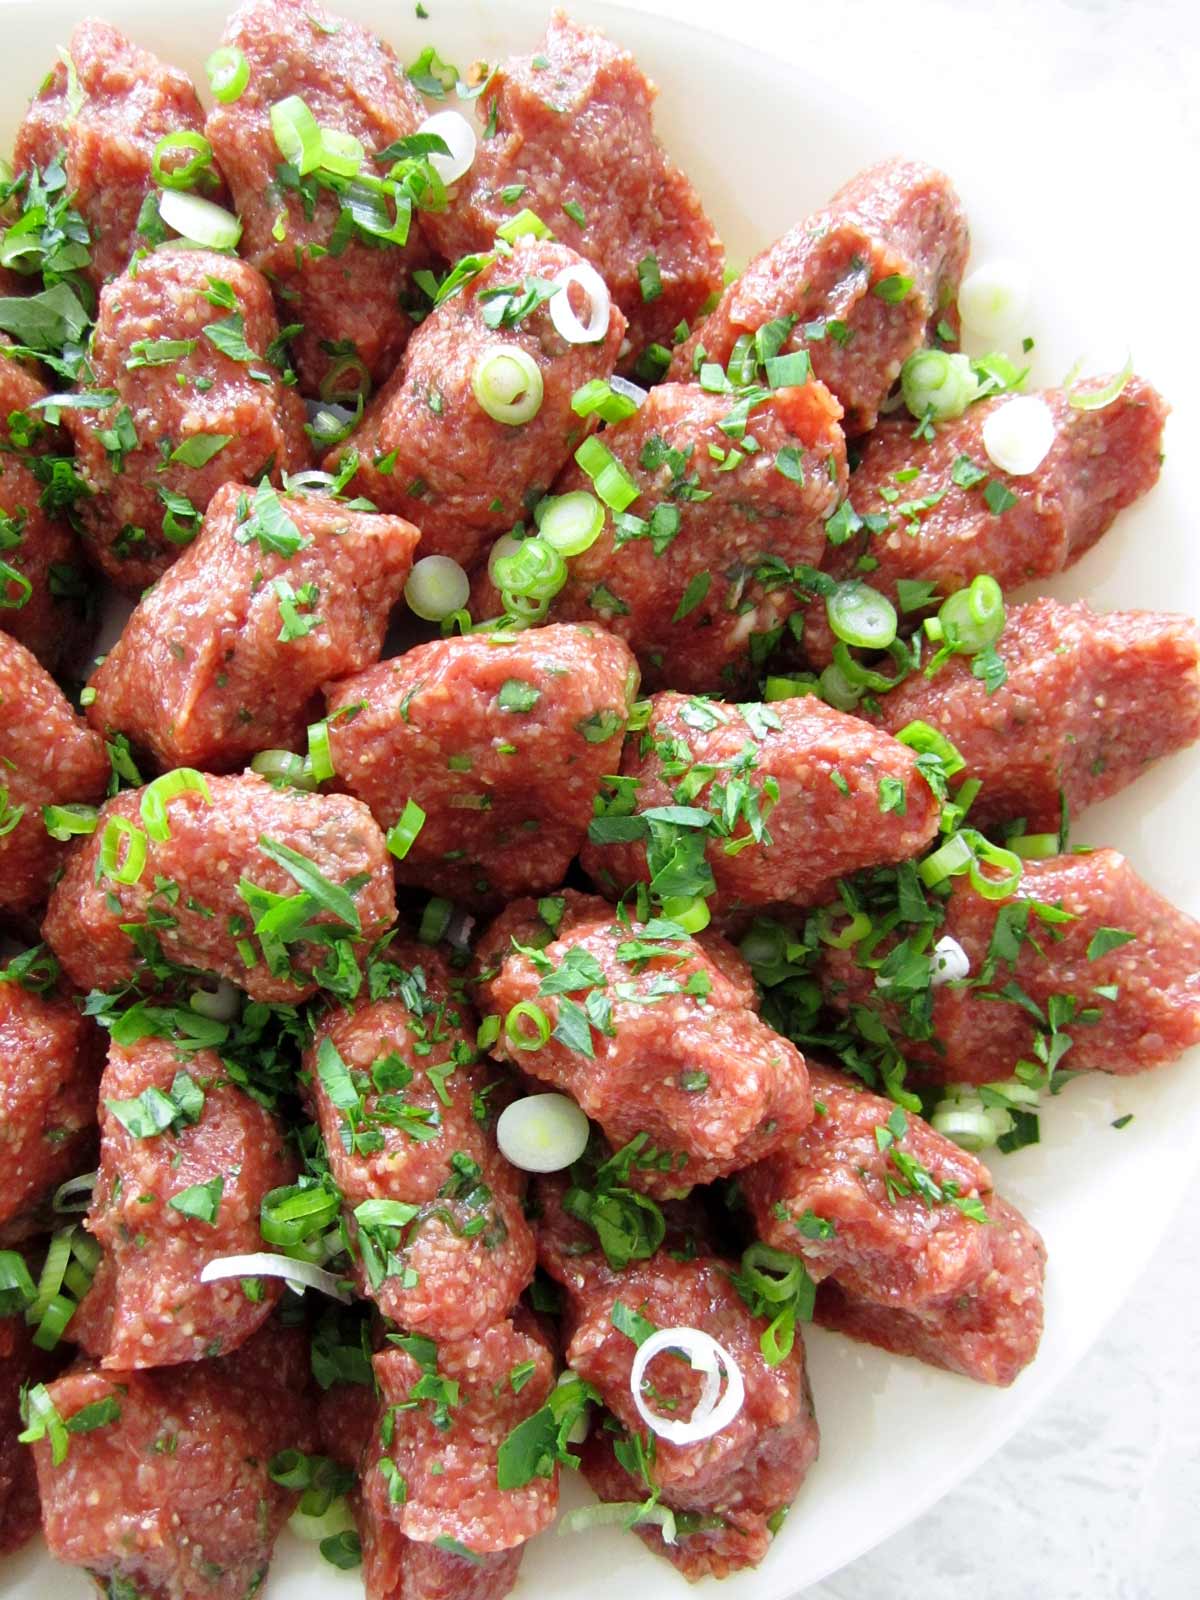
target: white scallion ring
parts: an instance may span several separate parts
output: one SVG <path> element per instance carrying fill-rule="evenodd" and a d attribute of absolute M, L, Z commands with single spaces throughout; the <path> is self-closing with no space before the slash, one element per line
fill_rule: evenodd
<path fill-rule="evenodd" d="M 343 1303 L 350 1304 L 352 1297 L 338 1276 L 316 1265 L 274 1253 L 258 1252 L 211 1259 L 204 1265 L 199 1276 L 201 1284 L 229 1278 L 250 1278 L 262 1276 L 282 1278 L 296 1293 L 302 1293 L 305 1288 L 313 1288 Z"/>
<path fill-rule="evenodd" d="M 542 1093 L 523 1097 L 507 1106 L 498 1119 L 496 1133 L 500 1151 L 513 1166 L 528 1172 L 548 1173 L 563 1170 L 581 1157 L 588 1143 L 589 1125 L 585 1114 L 569 1096 L 555 1093 Z"/>
<path fill-rule="evenodd" d="M 704 1331 L 686 1326 L 658 1330 L 640 1345 L 630 1375 L 631 1392 L 640 1416 L 655 1434 L 674 1444 L 686 1446 L 711 1437 L 729 1425 L 739 1413 L 745 1401 L 745 1385 L 740 1369 L 726 1350 Z M 704 1376 L 703 1393 L 687 1421 L 666 1418 L 650 1409 L 642 1392 L 645 1375 L 650 1362 L 666 1350 L 686 1355 L 693 1369 Z M 725 1381 L 724 1393 L 719 1399 L 722 1373 Z"/>
<path fill-rule="evenodd" d="M 430 134 L 442 139 L 450 153 L 446 155 L 434 153 L 427 157 L 430 165 L 445 184 L 450 185 L 465 175 L 475 161 L 477 150 L 477 137 L 473 127 L 458 111 L 446 110 L 431 115 L 418 127 L 417 134 Z"/>
<path fill-rule="evenodd" d="M 1026 330 L 1021 327 L 1029 312 L 1032 294 L 1032 281 L 1029 269 L 1022 263 L 1010 260 L 997 260 L 978 267 L 963 280 L 958 296 L 958 308 L 965 330 L 984 339 L 1002 341 Z"/>
<path fill-rule="evenodd" d="M 609 328 L 611 312 L 611 298 L 605 282 L 597 271 L 585 261 L 559 271 L 552 281 L 559 292 L 551 296 L 548 303 L 552 321 L 560 336 L 570 344 L 594 343 L 604 339 Z M 587 321 L 582 320 L 570 303 L 570 291 L 573 284 L 582 290 L 588 301 Z"/>
<path fill-rule="evenodd" d="M 409 608 L 422 619 L 437 622 L 466 607 L 470 596 L 470 581 L 464 569 L 449 556 L 429 555 L 415 562 L 405 586 L 404 596 Z"/>
<path fill-rule="evenodd" d="M 631 381 L 615 373 L 606 380 L 614 392 L 623 396 L 631 401 L 640 408 L 648 397 L 648 390 Z"/>
<path fill-rule="evenodd" d="M 982 429 L 982 440 L 986 454 L 995 466 L 1013 476 L 1024 476 L 1036 471 L 1053 447 L 1057 432 L 1053 416 L 1045 402 L 1039 396 L 1016 396 L 1003 402 L 985 418 Z"/>
<path fill-rule="evenodd" d="M 243 993 L 227 979 L 219 978 L 211 988 L 201 982 L 190 996 L 190 1008 L 210 1020 L 229 1023 L 241 1013 Z"/>
<path fill-rule="evenodd" d="M 937 941 L 932 954 L 931 986 L 938 986 L 967 978 L 970 973 L 970 961 L 961 944 L 951 936 L 947 935 Z"/>

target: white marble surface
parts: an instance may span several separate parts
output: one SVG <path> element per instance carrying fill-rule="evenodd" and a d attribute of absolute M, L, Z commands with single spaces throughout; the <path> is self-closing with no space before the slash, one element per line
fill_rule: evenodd
<path fill-rule="evenodd" d="M 1004 1449 L 932 1510 L 834 1576 L 805 1591 L 804 1600 L 1035 1600 L 1195 1600 L 1200 1590 L 1200 1234 L 1200 1208 L 1186 1210 L 1103 1337 L 1039 1413 Z M 764 43 L 775 52 L 813 60 L 832 50 L 848 54 L 857 82 L 884 97 L 896 95 L 896 43 L 911 49 L 912 29 L 928 40 L 926 77 L 910 84 L 940 131 L 954 117 L 994 115 L 1000 139 L 1007 118 L 1033 118 L 1064 131 L 1065 167 L 1101 164 L 1113 174 L 1113 226 L 1120 231 L 1122 186 L 1143 181 L 1166 199 L 1175 180 L 1195 197 L 1200 145 L 1200 7 L 1196 0 L 907 0 L 833 0 L 821 7 L 802 0 L 738 0 L 735 23 L 727 0 L 654 0 L 657 9 Z M 1183 334 L 1200 347 L 1190 315 Z"/>

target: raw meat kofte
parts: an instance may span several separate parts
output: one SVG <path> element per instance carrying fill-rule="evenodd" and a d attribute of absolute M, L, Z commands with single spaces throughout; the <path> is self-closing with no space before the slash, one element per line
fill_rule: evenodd
<path fill-rule="evenodd" d="M 237 768 L 268 747 L 297 748 L 320 711 L 320 688 L 327 680 L 362 670 L 379 657 L 390 614 L 410 572 L 418 531 L 400 518 L 367 513 L 319 495 L 282 496 L 266 482 L 256 488 L 229 482 L 216 491 L 196 540 L 141 601 L 94 677 L 89 719 L 101 730 L 122 732 L 163 769 L 184 765 L 214 772 Z"/>
<path fill-rule="evenodd" d="M 52 64 L 17 132 L 14 167 L 18 174 L 46 170 L 61 157 L 73 208 L 83 219 L 89 239 L 85 274 L 96 289 L 125 270 L 132 252 L 140 243 L 143 204 L 155 189 L 154 165 L 159 141 L 170 134 L 200 135 L 205 120 L 193 83 L 185 73 L 137 45 L 110 23 L 89 17 L 74 29 L 68 46 Z M 220 179 L 214 174 L 214 192 L 220 193 Z"/>
<path fill-rule="evenodd" d="M 700 386 L 665 384 L 653 389 L 634 414 L 607 427 L 594 443 L 595 462 L 569 465 L 554 485 L 554 504 L 589 495 L 603 527 L 593 543 L 569 563 L 565 583 L 551 601 L 551 621 L 580 620 L 599 624 L 625 639 L 638 658 L 648 687 L 719 693 L 749 685 L 802 602 L 792 583 L 793 569 L 819 563 L 826 544 L 825 519 L 833 513 L 846 483 L 846 459 L 838 404 L 820 382 L 761 394 L 749 411 L 734 395 L 706 393 Z M 504 599 L 493 577 L 478 576 L 472 613 L 485 618 L 500 611 Z M 619 478 L 617 497 L 607 511 L 596 497 L 596 474 L 607 472 Z M 740 447 L 751 429 L 757 449 L 751 454 Z"/>
<path fill-rule="evenodd" d="M 221 45 L 247 72 L 241 93 L 221 97 L 208 116 L 204 130 L 226 175 L 243 228 L 242 251 L 275 288 L 282 318 L 289 325 L 304 393 L 329 399 L 350 398 L 389 377 L 414 326 L 405 302 L 419 301 L 411 276 L 431 259 L 415 220 L 402 240 L 402 213 L 370 208 L 371 195 L 359 190 L 357 204 L 346 203 L 349 180 L 360 169 L 378 182 L 389 169 L 375 157 L 415 133 L 425 113 L 393 50 L 360 24 L 302 0 L 250 0 L 230 16 Z M 303 145 L 302 137 L 325 128 L 336 141 L 328 165 Z M 360 226 L 365 204 L 369 226 Z"/>
<path fill-rule="evenodd" d="M 81 472 L 94 494 L 81 502 L 81 515 L 89 554 L 114 584 L 135 594 L 159 577 L 197 533 L 208 502 L 223 483 L 252 481 L 307 465 L 303 402 L 284 381 L 285 357 L 278 347 L 279 331 L 267 283 L 254 268 L 225 254 L 177 247 L 156 252 L 103 289 L 90 357 L 98 389 L 109 398 L 98 408 L 73 408 L 65 413 Z"/>
<path fill-rule="evenodd" d="M 919 163 L 893 159 L 864 170 L 837 192 L 826 208 L 805 219 L 755 259 L 724 292 L 716 306 L 674 355 L 669 376 L 680 382 L 696 376 L 704 362 L 726 367 L 740 338 L 752 337 L 769 324 L 782 328 L 782 352 L 807 351 L 815 373 L 835 395 L 845 411 L 847 433 L 860 434 L 870 429 L 906 358 L 923 345 L 939 321 L 954 320 L 954 304 L 967 255 L 968 227 L 958 198 L 946 175 Z"/>
<path fill-rule="evenodd" d="M 519 1174 L 499 1157 L 492 1125 L 506 1089 L 497 1068 L 477 1059 L 474 1014 L 442 957 L 434 950 L 395 940 L 387 949 L 382 971 L 391 992 L 381 994 L 378 976 L 372 986 L 374 997 L 349 1010 L 330 1010 L 320 1022 L 305 1064 L 309 1092 L 348 1223 L 362 1288 L 393 1321 L 431 1338 L 461 1340 L 504 1319 L 533 1275 L 534 1246 L 522 1209 Z"/>
<path fill-rule="evenodd" d="M 402 832 L 394 847 L 399 881 L 453 894 L 467 903 L 489 905 L 525 893 L 557 889 L 583 843 L 603 776 L 619 763 L 620 742 L 637 684 L 637 665 L 623 643 L 596 627 L 562 625 L 525 634 L 500 632 L 431 642 L 332 686 L 328 699 L 331 755 L 340 782 L 369 807 L 382 828 Z"/>
<path fill-rule="evenodd" d="M 401 363 L 371 403 L 347 443 L 331 452 L 326 464 L 335 471 L 350 450 L 358 463 L 351 485 L 381 508 L 413 520 L 422 530 L 421 554 L 447 555 L 466 568 L 472 565 L 493 539 L 521 520 L 534 486 L 547 490 L 589 427 L 572 409 L 571 399 L 584 384 L 612 374 L 626 325 L 621 311 L 609 303 L 607 289 L 580 275 L 587 265 L 576 252 L 554 241 L 522 238 L 511 251 L 480 259 L 478 272 L 431 312 L 409 343 Z M 551 314 L 550 303 L 556 294 L 570 300 L 574 319 L 589 335 L 582 343 L 564 338 Z"/>
<path fill-rule="evenodd" d="M 124 790 L 101 808 L 94 834 L 71 858 L 53 893 L 43 931 L 66 971 L 81 987 L 113 989 L 150 977 L 141 950 L 153 947 L 157 962 L 230 979 L 256 1000 L 297 1003 L 316 992 L 322 975 L 336 985 L 356 969 L 357 956 L 390 927 L 396 915 L 386 840 L 364 806 L 348 797 L 277 788 L 256 774 L 206 778 L 201 775 L 172 797 L 152 836 L 146 831 L 145 790 Z M 273 920 L 264 938 L 255 929 L 282 899 L 289 901 L 290 921 Z"/>
<path fill-rule="evenodd" d="M 696 318 L 722 287 L 723 249 L 688 179 L 670 160 L 654 136 L 651 113 L 657 90 L 628 54 L 596 31 L 555 12 L 535 53 L 508 58 L 496 68 L 476 102 L 484 130 L 471 170 L 455 185 L 448 210 L 430 214 L 425 224 L 430 238 L 450 259 L 489 248 L 496 234 L 527 213 L 597 268 L 627 320 L 631 358 L 668 347 L 678 323 Z"/>

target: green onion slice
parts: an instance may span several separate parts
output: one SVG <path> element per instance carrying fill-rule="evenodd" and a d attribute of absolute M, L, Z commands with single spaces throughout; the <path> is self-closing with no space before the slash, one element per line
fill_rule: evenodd
<path fill-rule="evenodd" d="M 523 1001 L 513 1006 L 505 1016 L 504 1031 L 506 1039 L 513 1048 L 524 1051 L 540 1049 L 547 1044 L 551 1036 L 551 1025 L 544 1011 L 533 1002 Z"/>
<path fill-rule="evenodd" d="M 848 645 L 869 649 L 885 649 L 896 637 L 898 621 L 894 606 L 886 596 L 858 579 L 852 579 L 840 584 L 826 599 L 826 609 L 830 626 L 835 635 Z"/>
<path fill-rule="evenodd" d="M 559 551 L 539 535 L 522 541 L 512 554 L 498 558 L 494 563 L 494 581 L 503 592 L 532 597 L 536 601 L 547 601 L 560 591 L 567 578 L 566 563 Z"/>
<path fill-rule="evenodd" d="M 203 774 L 193 768 L 176 768 L 153 780 L 142 792 L 139 810 L 148 837 L 158 842 L 166 842 L 171 836 L 166 807 L 170 800 L 181 794 L 190 792 L 199 793 L 207 804 L 212 804 L 212 796 L 207 780 Z"/>
<path fill-rule="evenodd" d="M 406 801 L 400 816 L 388 831 L 386 837 L 387 848 L 396 859 L 405 859 L 426 821 L 426 813 L 420 805 L 410 797 Z"/>
<path fill-rule="evenodd" d="M 302 757 L 292 751 L 280 749 L 270 749 L 256 754 L 251 761 L 251 769 L 277 786 L 285 785 L 309 791 L 315 790 L 319 782 Z"/>
<path fill-rule="evenodd" d="M 213 148 L 204 135 L 188 130 L 179 130 L 166 135 L 158 141 L 152 156 L 151 167 L 153 180 L 163 189 L 187 191 L 193 189 L 203 173 L 212 166 Z M 188 156 L 180 164 L 166 165 L 167 160 L 178 156 Z"/>
<path fill-rule="evenodd" d="M 597 496 L 614 511 L 623 512 L 637 500 L 640 492 L 637 485 L 626 469 L 612 454 L 599 438 L 593 434 L 583 441 L 575 453 L 575 460 L 583 472 L 591 479 Z"/>
<path fill-rule="evenodd" d="M 270 124 L 276 144 L 282 156 L 302 176 L 315 170 L 321 163 L 323 151 L 322 131 L 307 104 L 298 95 L 291 95 L 273 105 L 270 111 Z"/>
<path fill-rule="evenodd" d="M 323 719 L 308 726 L 307 731 L 308 755 L 304 765 L 306 770 L 317 783 L 332 779 L 336 774 L 330 743 L 328 719 Z"/>
<path fill-rule="evenodd" d="M 404 597 L 410 609 L 424 620 L 438 622 L 467 606 L 470 596 L 470 580 L 464 569 L 450 557 L 432 554 L 416 562 L 405 585 Z"/>
<path fill-rule="evenodd" d="M 235 46 L 222 46 L 213 52 L 206 61 L 205 68 L 211 90 L 216 100 L 223 104 L 229 104 L 239 99 L 247 87 L 250 76 L 249 64 L 243 52 Z"/>
<path fill-rule="evenodd" d="M 147 835 L 125 817 L 113 816 L 107 819 L 101 838 L 99 864 L 101 875 L 123 885 L 131 885 L 138 882 L 145 867 L 147 856 Z M 124 857 L 122 861 L 121 854 L 124 843 Z"/>
<path fill-rule="evenodd" d="M 512 426 L 520 426 L 534 419 L 541 408 L 544 392 L 541 370 L 527 351 L 516 344 L 492 346 L 481 355 L 472 375 L 472 389 L 480 406 L 493 420 Z"/>
<path fill-rule="evenodd" d="M 1131 354 L 1124 367 L 1105 385 L 1098 389 L 1083 389 L 1073 384 L 1068 384 L 1068 400 L 1072 408 L 1087 411 L 1102 409 L 1113 403 L 1121 394 L 1134 375 Z"/>
<path fill-rule="evenodd" d="M 241 238 L 242 226 L 240 220 L 227 210 L 197 195 L 176 190 L 167 190 L 159 197 L 159 212 L 163 222 L 192 243 L 217 251 L 234 249 Z"/>
<path fill-rule="evenodd" d="M 538 508 L 539 536 L 566 558 L 578 555 L 592 546 L 604 528 L 605 513 L 600 501 L 587 491 L 578 490 L 543 500 Z"/>
<path fill-rule="evenodd" d="M 61 805 L 43 805 L 43 820 L 46 831 L 52 838 L 63 841 L 77 835 L 88 835 L 95 831 L 98 815 L 98 808 L 80 803 L 65 803 Z"/>

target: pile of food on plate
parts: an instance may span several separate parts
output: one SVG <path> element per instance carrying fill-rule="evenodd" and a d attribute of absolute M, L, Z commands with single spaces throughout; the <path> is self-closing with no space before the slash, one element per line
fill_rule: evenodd
<path fill-rule="evenodd" d="M 1166 403 L 1130 370 L 1027 393 L 1019 280 L 984 267 L 965 280 L 968 225 L 947 177 L 907 159 L 872 166 L 735 274 L 693 188 L 653 136 L 653 87 L 619 46 L 557 14 L 535 53 L 460 71 L 428 46 L 413 61 L 311 0 L 250 0 L 208 61 L 209 112 L 187 77 L 98 20 L 80 24 L 24 116 L 0 207 L 0 912 L 15 941 L 0 992 L 0 1551 L 43 1529 L 52 1554 L 88 1570 L 111 1600 L 237 1600 L 256 1591 L 287 1520 L 379 1600 L 494 1599 L 513 1587 L 525 1542 L 555 1521 L 561 1470 L 577 1467 L 600 1499 L 559 1526 L 625 1525 L 692 1579 L 761 1561 L 819 1451 L 801 1325 L 817 1324 L 988 1385 L 1009 1385 L 1038 1349 L 1045 1249 L 982 1160 L 1037 1141 L 1039 1105 L 1081 1070 L 1131 1074 L 1167 1065 L 1200 1038 L 1200 930 L 1111 850 L 1071 851 L 1070 818 L 1200 735 L 1198 634 L 1188 619 L 1004 595 L 1074 564 L 1158 478 Z"/>

